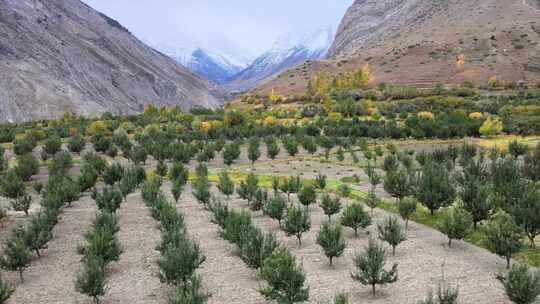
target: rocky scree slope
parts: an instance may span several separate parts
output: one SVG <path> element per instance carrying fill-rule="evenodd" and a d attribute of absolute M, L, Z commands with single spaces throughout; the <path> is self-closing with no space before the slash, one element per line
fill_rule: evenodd
<path fill-rule="evenodd" d="M 18 122 L 56 117 L 67 111 L 92 116 L 107 112 L 126 114 L 140 112 L 145 104 L 162 105 L 179 105 L 184 109 L 195 107 L 219 107 L 223 101 L 223 95 L 219 89 L 179 65 L 172 59 L 143 44 L 118 22 L 100 13 L 78 0 L 0 0 L 0 121 Z"/>

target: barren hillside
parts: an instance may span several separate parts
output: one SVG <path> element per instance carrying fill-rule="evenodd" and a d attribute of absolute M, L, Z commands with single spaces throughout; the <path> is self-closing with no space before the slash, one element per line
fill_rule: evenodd
<path fill-rule="evenodd" d="M 143 44 L 116 21 L 94 10 L 78 0 L 0 0 L 0 121 L 23 121 L 55 117 L 67 111 L 88 115 L 95 115 L 108 111 L 116 113 L 134 113 L 142 110 L 144 104 L 165 105 L 179 105 L 185 108 L 196 106 L 216 107 L 222 103 L 222 94 L 206 81 L 194 75 L 167 57 Z"/>
<path fill-rule="evenodd" d="M 416 0 L 410 1 L 398 0 L 357 0 L 350 8 L 343 19 L 330 52 L 328 60 L 314 63 L 308 63 L 289 70 L 263 85 L 259 90 L 266 93 L 273 87 L 284 93 L 302 91 L 310 77 L 318 71 L 339 72 L 358 68 L 368 62 L 373 70 L 373 83 L 386 82 L 400 84 L 409 84 L 421 86 L 432 86 L 435 82 L 454 83 L 470 80 L 478 84 L 485 83 L 489 77 L 496 76 L 500 79 L 509 81 L 525 80 L 532 83 L 540 79 L 540 3 L 536 0 Z"/>

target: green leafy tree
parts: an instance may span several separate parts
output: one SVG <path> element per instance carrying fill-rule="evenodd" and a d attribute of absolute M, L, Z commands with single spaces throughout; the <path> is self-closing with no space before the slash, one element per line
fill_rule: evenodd
<path fill-rule="evenodd" d="M 14 153 L 18 156 L 27 154 L 31 153 L 36 146 L 36 140 L 28 135 L 27 135 L 23 137 L 15 139 L 13 142 L 13 149 Z"/>
<path fill-rule="evenodd" d="M 537 189 L 536 185 L 528 184 L 517 200 L 515 205 L 511 208 L 511 212 L 516 222 L 524 231 L 529 239 L 531 248 L 535 248 L 535 239 L 540 233 L 540 193 Z"/>
<path fill-rule="evenodd" d="M 171 192 L 176 203 L 178 203 L 179 200 L 183 191 L 183 189 L 184 185 L 182 183 L 180 179 L 174 179 L 172 182 Z"/>
<path fill-rule="evenodd" d="M 4 175 L 0 181 L 1 191 L 2 195 L 12 200 L 18 200 L 24 196 L 26 192 L 24 183 L 23 181 L 16 172 L 16 171 L 12 169 L 7 171 Z"/>
<path fill-rule="evenodd" d="M 410 219 L 410 218 L 415 211 L 416 213 L 418 203 L 417 200 L 411 197 L 408 197 L 404 199 L 398 204 L 398 209 L 399 213 L 403 220 L 405 220 L 405 224 L 406 230 L 408 227 L 408 223 Z"/>
<path fill-rule="evenodd" d="M 322 247 L 323 250 L 326 257 L 329 258 L 330 265 L 333 265 L 333 258 L 339 257 L 343 254 L 346 247 L 346 243 L 344 239 L 341 225 L 331 224 L 327 222 L 322 225 L 321 229 L 317 235 L 317 244 Z"/>
<path fill-rule="evenodd" d="M 25 240 L 27 245 L 29 249 L 35 251 L 38 257 L 41 257 L 40 250 L 47 248 L 47 243 L 53 238 L 52 231 L 53 227 L 45 213 L 40 213 L 36 216 L 32 217 L 30 223 L 27 227 L 25 231 Z"/>
<path fill-rule="evenodd" d="M 229 143 L 225 145 L 224 149 L 223 154 L 224 163 L 229 166 L 233 164 L 236 159 L 240 156 L 240 144 L 237 142 L 229 142 Z"/>
<path fill-rule="evenodd" d="M 235 186 L 234 183 L 229 174 L 228 171 L 224 170 L 219 175 L 219 182 L 217 186 L 217 187 L 221 193 L 227 196 L 227 198 L 234 193 Z"/>
<path fill-rule="evenodd" d="M 74 153 L 79 153 L 84 149 L 86 142 L 83 136 L 79 134 L 77 134 L 70 138 L 70 139 L 67 146 L 69 150 L 70 151 Z"/>
<path fill-rule="evenodd" d="M 259 158 L 261 154 L 260 149 L 260 142 L 258 138 L 256 137 L 251 137 L 248 143 L 248 157 L 250 161 L 251 161 L 253 165 Z"/>
<path fill-rule="evenodd" d="M 378 224 L 377 229 L 378 227 L 378 235 L 379 239 L 388 243 L 392 248 L 392 253 L 394 257 L 395 255 L 396 247 L 401 243 L 407 239 L 406 233 L 404 228 L 399 222 L 398 218 L 393 216 L 389 216 L 384 220 L 382 224 Z"/>
<path fill-rule="evenodd" d="M 60 151 L 62 146 L 61 137 L 55 134 L 50 136 L 44 141 L 43 150 L 44 152 L 50 155 L 54 155 Z"/>
<path fill-rule="evenodd" d="M 266 142 L 266 147 L 267 155 L 270 159 L 274 160 L 276 158 L 280 151 L 280 148 L 275 138 L 271 137 Z"/>
<path fill-rule="evenodd" d="M 403 168 L 398 168 L 387 171 L 386 173 L 383 184 L 385 191 L 389 193 L 393 197 L 397 198 L 398 202 L 400 202 L 406 196 L 410 194 L 412 186 L 410 182 L 409 175 L 408 171 Z"/>
<path fill-rule="evenodd" d="M 124 169 L 120 163 L 113 163 L 113 164 L 105 168 L 104 172 L 103 173 L 103 178 L 104 182 L 108 185 L 113 185 L 121 180 L 122 177 L 124 173 Z"/>
<path fill-rule="evenodd" d="M 346 184 L 342 184 L 340 185 L 339 185 L 337 190 L 338 194 L 343 198 L 347 198 L 350 197 L 351 193 L 351 188 Z"/>
<path fill-rule="evenodd" d="M 502 283 L 507 296 L 513 303 L 520 304 L 531 304 L 536 303 L 540 295 L 540 274 L 536 271 L 531 270 L 525 265 L 513 265 L 507 275 L 499 275 L 498 280 Z"/>
<path fill-rule="evenodd" d="M 462 203 L 462 207 L 472 215 L 474 229 L 476 229 L 479 222 L 487 220 L 493 209 L 493 205 L 489 197 L 491 194 L 491 188 L 487 183 L 483 182 L 476 176 L 470 176 L 464 179 L 458 192 L 459 197 Z"/>
<path fill-rule="evenodd" d="M 332 196 L 326 193 L 325 192 L 322 196 L 320 206 L 322 208 L 325 215 L 328 216 L 329 222 L 331 219 L 332 215 L 339 213 L 341 209 L 341 205 L 340 198 L 336 196 Z"/>
<path fill-rule="evenodd" d="M 315 188 L 311 185 L 306 185 L 301 188 L 301 189 L 298 195 L 298 199 L 300 203 L 308 209 L 312 204 L 316 203 L 317 198 L 317 194 Z"/>
<path fill-rule="evenodd" d="M 485 242 L 486 247 L 492 252 L 506 259 L 508 269 L 510 266 L 510 261 L 513 255 L 517 253 L 521 250 L 522 246 L 521 240 L 523 235 L 522 229 L 518 226 L 510 215 L 502 211 L 501 211 L 488 223 L 485 231 L 486 235 Z"/>
<path fill-rule="evenodd" d="M 472 215 L 467 211 L 459 207 L 455 207 L 448 210 L 445 214 L 440 228 L 443 233 L 447 235 L 449 241 L 448 245 L 451 246 L 453 240 L 461 240 L 466 236 L 469 231 L 471 227 L 473 222 Z"/>
<path fill-rule="evenodd" d="M 92 298 L 96 304 L 99 304 L 99 298 L 105 295 L 106 280 L 105 275 L 104 263 L 99 257 L 95 256 L 88 256 L 84 261 L 83 269 L 78 275 L 76 279 L 75 285 L 76 289 L 79 293 L 84 294 Z"/>
<path fill-rule="evenodd" d="M 278 221 L 278 222 L 281 227 L 281 222 L 282 222 L 287 204 L 285 200 L 280 194 L 276 193 L 269 199 L 269 200 L 265 206 L 263 208 L 263 212 L 271 218 Z"/>
<path fill-rule="evenodd" d="M 307 232 L 311 228 L 311 224 L 309 212 L 305 209 L 293 206 L 288 208 L 282 229 L 285 231 L 288 236 L 294 235 L 297 239 L 300 247 L 302 244 L 302 237 L 303 233 Z"/>
<path fill-rule="evenodd" d="M 39 162 L 36 157 L 31 154 L 25 154 L 17 157 L 17 164 L 14 169 L 23 181 L 29 181 L 33 175 L 37 174 L 39 170 Z"/>
<path fill-rule="evenodd" d="M 261 271 L 261 277 L 267 282 L 267 286 L 259 291 L 267 300 L 273 300 L 279 303 L 288 304 L 307 302 L 309 298 L 309 289 L 304 286 L 305 282 L 305 274 L 301 267 L 297 265 L 296 261 L 290 252 L 286 249 L 280 247 L 273 251 L 272 255 L 266 259 Z"/>
<path fill-rule="evenodd" d="M 168 170 L 168 168 L 164 161 L 161 160 L 160 159 L 156 165 L 156 174 L 157 174 L 162 177 L 163 177 L 167 176 Z"/>
<path fill-rule="evenodd" d="M 185 285 L 193 276 L 195 272 L 206 259 L 198 244 L 184 238 L 178 244 L 174 244 L 174 246 L 169 246 L 163 249 L 161 257 L 157 261 L 158 268 L 161 281 L 170 285 Z"/>
<path fill-rule="evenodd" d="M 52 176 L 66 175 L 70 172 L 69 171 L 73 166 L 73 160 L 70 153 L 63 151 L 64 152 L 57 153 L 51 161 L 48 168 L 49 170 L 49 175 Z"/>
<path fill-rule="evenodd" d="M 21 282 L 22 284 L 24 282 L 23 273 L 26 268 L 30 265 L 32 257 L 31 252 L 26 243 L 24 231 L 22 227 L 17 227 L 9 234 L 7 239 L 4 244 L 3 253 L 0 257 L 0 267 L 5 270 L 12 271 L 18 271 Z"/>
<path fill-rule="evenodd" d="M 95 196 L 95 200 L 96 204 L 100 210 L 104 210 L 111 213 L 115 213 L 120 207 L 122 200 L 122 194 L 118 191 L 111 187 L 106 187 L 100 192 L 96 192 L 94 196 Z"/>
<path fill-rule="evenodd" d="M 388 271 L 384 269 L 385 265 L 385 249 L 377 241 L 370 239 L 369 243 L 365 248 L 363 252 L 356 252 L 352 259 L 356 269 L 351 273 L 352 278 L 364 285 L 370 285 L 374 296 L 376 293 L 376 285 L 387 285 L 396 282 L 398 278 L 397 264 L 394 264 L 392 268 Z"/>
<path fill-rule="evenodd" d="M 178 161 L 174 161 L 169 171 L 169 178 L 172 182 L 172 180 L 178 180 L 183 186 L 187 183 L 189 176 L 189 172 L 182 163 Z"/>
<path fill-rule="evenodd" d="M 297 140 L 293 137 L 289 137 L 285 139 L 283 143 L 286 150 L 289 155 L 294 157 L 298 152 L 298 144 Z"/>
<path fill-rule="evenodd" d="M 341 216 L 341 224 L 354 230 L 355 237 L 358 237 L 358 228 L 365 228 L 371 225 L 371 219 L 360 203 L 354 202 L 347 206 L 344 210 Z"/>
<path fill-rule="evenodd" d="M 430 210 L 431 215 L 434 215 L 435 211 L 441 208 L 450 206 L 454 201 L 456 194 L 455 188 L 447 168 L 444 164 L 437 163 L 430 161 L 423 168 L 417 184 L 415 196 L 423 205 Z"/>
<path fill-rule="evenodd" d="M 343 148 L 341 147 L 339 147 L 336 153 L 336 158 L 339 162 L 343 162 L 345 158 Z"/>
<path fill-rule="evenodd" d="M 370 188 L 367 195 L 363 200 L 365 204 L 369 207 L 370 207 L 370 212 L 372 217 L 373 217 L 373 213 L 375 208 L 376 208 L 381 204 L 381 200 L 377 195 L 374 188 Z"/>

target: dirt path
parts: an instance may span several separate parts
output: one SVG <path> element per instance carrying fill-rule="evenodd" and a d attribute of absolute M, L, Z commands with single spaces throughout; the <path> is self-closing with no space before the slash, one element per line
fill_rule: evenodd
<path fill-rule="evenodd" d="M 191 237 L 198 241 L 206 256 L 206 260 L 203 264 L 199 272 L 208 291 L 212 293 L 212 297 L 209 299 L 208 304 L 251 304 L 266 303 L 264 299 L 258 292 L 259 286 L 259 282 L 255 271 L 248 268 L 235 252 L 235 246 L 224 240 L 219 236 L 219 227 L 210 221 L 210 213 L 202 208 L 192 196 L 190 187 L 186 187 L 178 204 L 179 209 L 184 214 L 187 230 Z M 170 193 L 170 183 L 164 183 L 163 190 L 171 200 Z"/>
<path fill-rule="evenodd" d="M 124 202 L 118 212 L 120 229 L 118 236 L 123 252 L 118 263 L 111 264 L 110 271 L 108 275 L 109 287 L 103 300 L 103 304 L 112 303 L 128 303 L 132 304 L 165 303 L 165 290 L 156 274 L 155 263 L 158 253 L 155 248 L 160 239 L 160 233 L 157 228 L 157 224 L 151 217 L 143 202 L 140 191 L 128 196 L 127 202 Z"/>
<path fill-rule="evenodd" d="M 278 224 L 259 212 L 252 212 L 255 223 L 263 229 L 276 232 L 281 242 L 293 251 L 299 261 L 303 266 L 307 276 L 307 284 L 310 288 L 310 303 L 331 299 L 338 290 L 350 294 L 352 303 L 377 303 L 416 304 L 430 288 L 435 289 L 442 276 L 444 263 L 444 275 L 447 282 L 453 286 L 459 285 L 460 295 L 460 303 L 497 304 L 509 303 L 495 277 L 498 272 L 504 269 L 504 261 L 482 249 L 463 242 L 456 242 L 451 249 L 446 246 L 447 241 L 444 235 L 430 228 L 414 223 L 410 223 L 408 239 L 398 247 L 396 257 L 388 256 L 387 268 L 398 262 L 399 278 L 398 282 L 386 287 L 379 287 L 375 299 L 371 294 L 370 288 L 362 285 L 351 278 L 350 273 L 353 268 L 351 257 L 356 250 L 361 250 L 368 243 L 370 235 L 376 235 L 376 224 L 388 215 L 385 211 L 375 210 L 374 223 L 366 232 L 361 232 L 356 240 L 351 229 L 345 230 L 348 246 L 343 256 L 335 261 L 333 267 L 329 266 L 327 259 L 316 242 L 316 235 L 326 218 L 319 207 L 312 206 L 311 230 L 303 236 L 303 246 L 299 248 L 294 237 L 288 237 L 278 228 Z M 235 197 L 231 202 L 231 206 L 238 208 L 246 208 L 246 202 Z"/>
<path fill-rule="evenodd" d="M 74 283 L 76 275 L 80 267 L 80 257 L 76 252 L 77 245 L 81 243 L 83 234 L 87 231 L 94 217 L 95 211 L 94 201 L 88 197 L 84 197 L 79 202 L 74 202 L 70 208 L 66 208 L 54 230 L 54 237 L 49 243 L 48 249 L 43 250 L 41 259 L 33 259 L 31 266 L 24 272 L 25 284 L 19 284 L 18 276 L 10 272 L 8 276 L 11 282 L 17 282 L 16 290 L 8 302 L 10 304 L 41 304 L 46 303 L 55 304 L 90 303 L 89 299 L 75 291 Z"/>

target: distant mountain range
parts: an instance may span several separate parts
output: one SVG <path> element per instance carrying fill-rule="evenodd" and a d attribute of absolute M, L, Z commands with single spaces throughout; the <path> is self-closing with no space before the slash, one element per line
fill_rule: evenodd
<path fill-rule="evenodd" d="M 309 60 L 316 60 L 325 58 L 334 39 L 334 29 L 327 29 L 320 29 L 303 37 L 297 38 L 290 36 L 285 37 L 276 42 L 272 48 L 261 55 L 251 62 L 229 55 L 213 53 L 201 48 L 197 48 L 190 50 L 159 46 L 156 47 L 195 73 L 217 84 L 230 93 L 240 92 L 252 89 L 280 72 Z"/>

